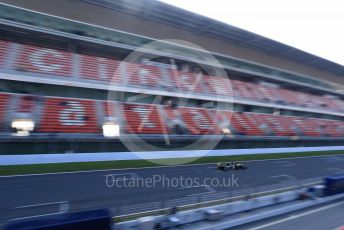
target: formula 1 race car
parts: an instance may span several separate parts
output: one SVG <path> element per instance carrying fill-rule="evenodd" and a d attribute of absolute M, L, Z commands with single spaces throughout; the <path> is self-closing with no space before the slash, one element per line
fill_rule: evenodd
<path fill-rule="evenodd" d="M 222 163 L 217 163 L 217 167 L 218 169 L 223 171 L 234 170 L 246 170 L 247 168 L 247 166 L 242 163 L 232 162 L 220 162 Z"/>

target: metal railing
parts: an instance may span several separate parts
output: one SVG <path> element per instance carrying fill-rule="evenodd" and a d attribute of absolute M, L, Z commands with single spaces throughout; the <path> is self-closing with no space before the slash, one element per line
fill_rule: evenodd
<path fill-rule="evenodd" d="M 217 192 L 206 194 L 192 195 L 183 197 L 176 199 L 167 200 L 163 202 L 154 202 L 131 205 L 128 205 L 118 208 L 111 209 L 118 214 L 114 217 L 117 221 L 130 219 L 148 215 L 157 215 L 164 214 L 174 207 L 176 207 L 180 210 L 185 210 L 192 209 L 231 202 L 244 199 L 249 199 L 256 197 L 278 193 L 295 189 L 301 189 L 311 185 L 320 184 L 322 177 L 316 177 L 307 179 L 286 181 L 276 184 L 266 185 L 253 188 L 249 188 L 230 190 L 227 192 Z"/>

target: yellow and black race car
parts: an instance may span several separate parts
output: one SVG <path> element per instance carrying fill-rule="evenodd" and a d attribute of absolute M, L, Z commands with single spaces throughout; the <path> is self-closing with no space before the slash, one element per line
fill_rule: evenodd
<path fill-rule="evenodd" d="M 217 163 L 217 167 L 218 169 L 223 171 L 234 170 L 246 170 L 247 168 L 247 166 L 245 164 L 236 162 L 219 162 L 221 163 Z"/>

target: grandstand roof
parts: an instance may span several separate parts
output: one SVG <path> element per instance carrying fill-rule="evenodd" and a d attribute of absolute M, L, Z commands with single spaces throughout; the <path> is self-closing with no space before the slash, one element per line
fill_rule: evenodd
<path fill-rule="evenodd" d="M 137 0 L 133 1 L 129 0 L 112 1 L 108 0 L 81 0 L 83 1 L 125 13 L 138 16 L 153 21 L 178 27 L 192 32 L 197 34 L 209 36 L 224 40 L 229 41 L 239 46 L 263 51 L 273 55 L 285 57 L 300 64 L 309 65 L 316 68 L 339 75 L 344 75 L 344 66 L 298 49 L 259 35 L 222 22 L 211 19 L 207 17 L 154 0 Z"/>

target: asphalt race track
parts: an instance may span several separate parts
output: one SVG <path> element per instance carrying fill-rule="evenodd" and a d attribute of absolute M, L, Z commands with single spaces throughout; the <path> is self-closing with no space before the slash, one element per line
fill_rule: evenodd
<path fill-rule="evenodd" d="M 285 185 L 296 185 L 307 180 L 314 181 L 326 175 L 344 172 L 344 154 L 335 156 L 330 156 L 272 160 L 247 162 L 248 170 L 244 171 L 218 171 L 215 164 L 149 168 L 139 169 L 111 170 L 84 172 L 49 174 L 41 175 L 7 176 L 0 177 L 0 223 L 10 219 L 41 215 L 59 212 L 59 203 L 68 202 L 71 211 L 101 208 L 110 208 L 115 215 L 119 215 L 176 206 L 212 199 L 219 199 L 231 196 L 241 195 L 244 191 L 252 193 L 275 189 Z"/>

